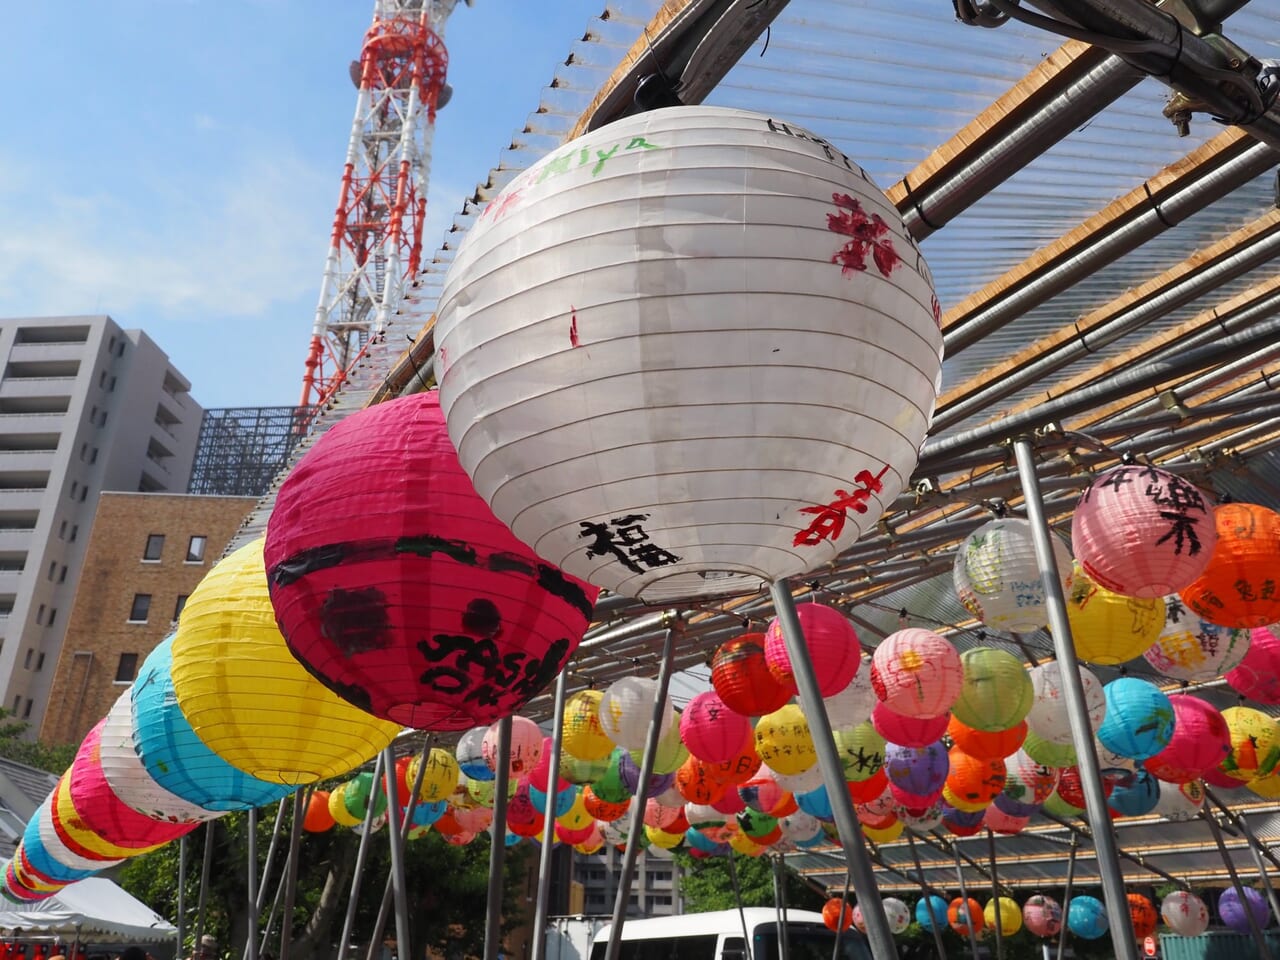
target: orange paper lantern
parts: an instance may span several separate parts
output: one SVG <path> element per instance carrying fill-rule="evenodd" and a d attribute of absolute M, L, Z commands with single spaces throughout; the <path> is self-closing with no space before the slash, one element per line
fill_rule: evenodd
<path fill-rule="evenodd" d="M 1218 538 L 1212 557 L 1204 572 L 1180 594 L 1183 602 L 1205 620 L 1225 627 L 1247 628 L 1260 627 L 1280 620 L 1280 514 L 1257 504 L 1231 503 L 1215 507 L 1214 517 Z"/>

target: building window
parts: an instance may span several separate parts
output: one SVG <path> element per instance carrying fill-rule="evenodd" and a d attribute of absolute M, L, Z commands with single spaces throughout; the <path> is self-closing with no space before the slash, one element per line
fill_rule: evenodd
<path fill-rule="evenodd" d="M 12 710 L 13 715 L 17 716 L 16 715 L 20 707 L 22 697 L 20 695 L 16 695 L 14 699 Z"/>
<path fill-rule="evenodd" d="M 89 460 L 89 464 L 95 464 L 98 457 L 99 450 L 96 446 L 91 449 Z"/>
<path fill-rule="evenodd" d="M 70 499 L 75 500 L 77 497 L 79 490 L 79 485 L 78 481 L 73 481 L 70 490 Z"/>
<path fill-rule="evenodd" d="M 43 619 L 45 610 L 45 604 L 39 604 L 36 620 L 37 625 L 41 625 L 43 623 Z"/>
<path fill-rule="evenodd" d="M 35 669 L 37 672 L 42 670 L 45 662 L 45 653 L 41 652 L 37 657 Z"/>
<path fill-rule="evenodd" d="M 84 502 L 87 499 L 88 485 L 81 486 L 79 498 L 80 502 Z"/>
<path fill-rule="evenodd" d="M 108 387 L 108 392 L 113 392 L 116 386 L 117 380 L 116 376 L 111 376 Z"/>
<path fill-rule="evenodd" d="M 31 698 L 28 698 L 22 715 L 24 720 L 25 719 L 29 718 L 33 707 L 33 702 Z"/>
<path fill-rule="evenodd" d="M 136 622 L 145 623 L 148 618 L 151 599 L 151 595 L 139 593 L 134 595 L 128 622 Z"/>
<path fill-rule="evenodd" d="M 107 371 L 103 370 L 100 374 L 99 379 L 99 387 L 100 389 L 105 387 L 107 376 Z"/>
<path fill-rule="evenodd" d="M 56 608 L 51 607 L 49 611 L 49 615 L 46 626 L 51 627 L 54 625 L 55 620 L 57 612 Z"/>
<path fill-rule="evenodd" d="M 56 574 L 57 568 L 57 562 L 51 560 L 47 576 L 47 580 L 53 580 Z"/>
<path fill-rule="evenodd" d="M 79 458 L 83 461 L 86 459 L 88 451 L 88 446 L 87 442 L 82 444 L 79 453 Z"/>
<path fill-rule="evenodd" d="M 107 421 L 108 412 L 104 409 L 100 414 L 98 420 L 98 427 L 104 427 Z"/>
<path fill-rule="evenodd" d="M 206 536 L 196 535 L 190 537 L 186 558 L 186 562 L 203 562 L 207 540 Z"/>
<path fill-rule="evenodd" d="M 134 653 L 120 653 L 115 678 L 115 683 L 130 683 L 134 680 L 136 673 L 138 654 Z"/>
<path fill-rule="evenodd" d="M 75 542 L 77 538 L 78 532 L 78 524 L 74 524 L 76 525 L 72 525 L 70 534 L 68 538 L 69 542 Z"/>
<path fill-rule="evenodd" d="M 58 537 L 61 539 L 65 539 L 66 534 L 68 525 L 66 520 L 62 520 L 60 524 Z"/>
<path fill-rule="evenodd" d="M 116 357 L 123 357 L 125 350 L 125 343 L 121 342 L 118 346 L 116 352 Z"/>
<path fill-rule="evenodd" d="M 189 595 L 178 595 L 175 605 L 173 617 L 173 622 L 176 623 L 179 619 L 187 601 Z"/>
<path fill-rule="evenodd" d="M 148 561 L 160 561 L 165 540 L 164 534 L 149 534 L 147 538 L 144 550 L 143 560 Z"/>
<path fill-rule="evenodd" d="M 30 670 L 34 651 L 32 648 L 28 648 L 24 658 L 24 669 Z"/>
<path fill-rule="evenodd" d="M 62 565 L 59 570 L 58 583 L 64 583 L 67 575 L 68 569 L 66 565 Z"/>

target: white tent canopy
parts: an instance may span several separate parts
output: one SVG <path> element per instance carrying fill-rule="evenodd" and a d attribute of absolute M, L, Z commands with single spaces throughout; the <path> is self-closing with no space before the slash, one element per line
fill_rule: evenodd
<path fill-rule="evenodd" d="M 44 901 L 23 905 L 0 900 L 0 927 L 9 930 L 20 928 L 26 933 L 58 934 L 68 939 L 78 935 L 82 941 L 125 943 L 152 943 L 176 939 L 177 928 L 113 882 L 102 877 L 91 877 L 70 885 Z"/>

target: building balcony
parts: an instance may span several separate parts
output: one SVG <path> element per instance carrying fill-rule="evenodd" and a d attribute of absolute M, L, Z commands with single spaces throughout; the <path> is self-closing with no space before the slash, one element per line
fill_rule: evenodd
<path fill-rule="evenodd" d="M 78 362 L 85 356 L 85 342 L 63 341 L 59 342 L 29 343 L 15 342 L 10 350 L 10 361 L 19 363 Z"/>
<path fill-rule="evenodd" d="M 29 378 L 7 378 L 0 382 L 0 399 L 9 398 L 57 398 L 67 402 L 76 382 L 76 377 L 31 377 Z"/>
<path fill-rule="evenodd" d="M 48 491 L 43 487 L 0 487 L 0 511 L 38 511 L 42 506 Z"/>
<path fill-rule="evenodd" d="M 26 552 L 33 545 L 35 533 L 34 529 L 6 527 L 0 526 L 0 551 L 11 552 Z"/>
<path fill-rule="evenodd" d="M 43 471 L 47 473 L 52 471 L 56 452 L 52 450 L 7 450 L 0 448 L 0 473 L 15 472 Z"/>
<path fill-rule="evenodd" d="M 12 594 L 15 595 L 19 592 L 19 586 L 25 572 L 21 570 L 4 568 L 0 568 L 0 595 Z"/>

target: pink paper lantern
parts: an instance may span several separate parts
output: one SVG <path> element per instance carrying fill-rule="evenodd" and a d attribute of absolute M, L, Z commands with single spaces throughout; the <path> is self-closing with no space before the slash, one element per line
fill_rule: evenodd
<path fill-rule="evenodd" d="M 281 487 L 267 530 L 265 556 L 272 603 L 281 629 L 295 658 L 336 694 L 378 717 L 422 729 L 461 730 L 512 714 L 553 680 L 576 648 L 590 620 L 597 589 L 540 560 L 494 516 L 459 465 L 434 391 L 371 406 L 336 424 L 299 461 Z"/>
<path fill-rule="evenodd" d="M 1173 694 L 1168 698 L 1174 712 L 1174 733 L 1169 743 L 1159 752 L 1145 761 L 1146 770 L 1161 781 L 1180 784 L 1201 778 L 1211 770 L 1215 770 L 1231 752 L 1231 739 L 1226 720 L 1218 710 L 1200 698 L 1184 694 Z"/>
<path fill-rule="evenodd" d="M 855 629 L 848 619 L 832 608 L 818 603 L 797 604 L 796 611 L 821 692 L 824 697 L 833 696 L 844 690 L 857 674 L 861 661 L 861 650 Z M 779 622 L 776 617 L 770 623 L 765 636 L 765 660 L 775 679 L 785 687 L 794 688 L 795 680 Z"/>
<path fill-rule="evenodd" d="M 877 696 L 886 707 L 901 715 L 920 718 L 935 717 L 947 713 L 960 695 L 963 681 L 963 669 L 960 655 L 952 643 L 937 634 L 921 628 L 905 628 L 886 637 L 876 649 L 872 659 L 872 684 Z"/>
<path fill-rule="evenodd" d="M 535 764 L 527 772 L 527 777 L 531 786 L 535 789 L 544 793 L 548 792 L 548 784 L 550 776 L 550 764 L 552 749 L 552 739 L 548 737 L 542 737 L 541 752 Z M 557 792 L 565 790 L 573 785 L 563 777 L 557 777 Z M 496 729 L 494 736 L 496 749 Z M 514 717 L 513 719 L 513 735 L 514 733 Z"/>
<path fill-rule="evenodd" d="M 690 700 L 680 717 L 680 737 L 691 755 L 707 763 L 722 763 L 735 759 L 741 753 L 743 742 L 753 733 L 753 726 L 748 718 L 729 709 L 719 695 L 712 690 L 698 694 Z"/>
<path fill-rule="evenodd" d="M 524 777 L 537 767 L 542 757 L 545 738 L 537 724 L 523 716 L 513 716 L 510 740 L 509 769 L 512 778 Z M 496 722 L 485 733 L 481 746 L 483 759 L 490 769 L 496 772 L 500 762 L 498 747 L 499 728 Z"/>
<path fill-rule="evenodd" d="M 873 708 L 871 722 L 876 731 L 888 742 L 908 747 L 922 747 L 935 742 L 947 731 L 951 718 L 950 713 L 944 713 L 938 716 L 922 718 L 900 715 L 881 702 Z"/>
<path fill-rule="evenodd" d="M 1225 674 L 1226 682 L 1240 694 L 1259 703 L 1270 705 L 1280 704 L 1280 640 L 1270 627 L 1252 628 L 1249 648 L 1243 659 L 1236 667 Z"/>
<path fill-rule="evenodd" d="M 1085 491 L 1075 511 L 1072 524 L 1072 551 L 1090 577 L 1112 592 L 1139 598 L 1156 598 L 1181 591 L 1199 577 L 1209 563 L 1217 538 L 1211 503 L 1199 488 L 1175 475 L 1151 466 L 1122 465 L 1099 475 Z"/>
<path fill-rule="evenodd" d="M 1049 897 L 1038 894 L 1028 898 L 1023 907 L 1023 921 L 1028 930 L 1039 937 L 1052 937 L 1061 932 L 1063 915 L 1061 907 L 1056 901 Z"/>
<path fill-rule="evenodd" d="M 993 804 L 986 808 L 983 822 L 986 827 L 995 833 L 1006 835 L 1013 835 L 1019 833 L 1026 827 L 1030 820 L 1030 816 L 1017 816 L 1006 813 L 997 806 Z"/>

